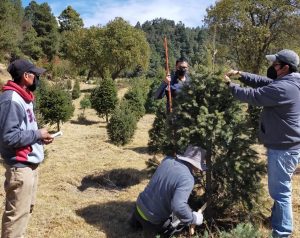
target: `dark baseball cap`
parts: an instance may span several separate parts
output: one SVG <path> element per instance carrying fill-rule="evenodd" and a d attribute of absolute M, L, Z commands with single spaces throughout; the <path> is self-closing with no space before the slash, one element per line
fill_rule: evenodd
<path fill-rule="evenodd" d="M 284 49 L 273 55 L 266 55 L 266 57 L 269 61 L 273 62 L 277 60 L 292 66 L 295 68 L 297 68 L 299 64 L 299 57 L 297 53 L 293 51 L 288 49 Z"/>
<path fill-rule="evenodd" d="M 20 59 L 13 61 L 8 67 L 7 71 L 9 72 L 13 79 L 17 79 L 21 77 L 25 72 L 31 72 L 35 74 L 37 76 L 39 76 L 46 71 L 46 69 L 37 67 L 29 61 L 24 59 Z"/>

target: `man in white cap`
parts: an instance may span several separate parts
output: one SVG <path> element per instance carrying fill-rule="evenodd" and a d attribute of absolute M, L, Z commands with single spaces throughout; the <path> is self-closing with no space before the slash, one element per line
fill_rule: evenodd
<path fill-rule="evenodd" d="M 292 190 L 292 186 L 291 182 L 292 176 L 300 160 L 300 74 L 297 73 L 299 64 L 299 55 L 292 50 L 284 49 L 273 55 L 267 55 L 266 57 L 272 64 L 267 71 L 267 77 L 234 70 L 230 70 L 224 77 L 226 83 L 231 91 L 232 95 L 239 100 L 255 106 L 262 106 L 263 108 L 260 118 L 259 133 L 260 140 L 267 149 L 268 165 L 268 186 L 270 195 L 274 201 L 271 218 L 272 233 L 273 237 L 290 237 L 293 229 L 292 202 L 291 196 Z M 229 76 L 240 75 L 240 81 L 251 87 L 244 88 L 237 84 L 231 82 Z"/>
<path fill-rule="evenodd" d="M 193 171 L 201 170 L 205 170 L 205 166 L 204 162 L 206 151 L 200 147 L 196 146 L 188 146 L 183 156 L 177 154 L 176 158 L 167 156 L 158 167 L 144 191 L 139 194 L 133 214 L 130 222 L 133 227 L 143 227 L 145 237 L 154 237 L 157 233 L 162 234 L 166 232 L 169 226 L 169 217 L 173 214 L 185 225 L 191 225 L 189 224 L 200 225 L 203 223 L 203 216 L 201 212 L 192 211 L 188 204 L 188 199 L 194 186 L 194 182 Z"/>
<path fill-rule="evenodd" d="M 13 80 L 9 80 L 2 88 L 3 92 L 0 96 L 0 152 L 1 156 L 4 160 L 4 164 L 6 169 L 4 186 L 6 195 L 6 201 L 2 219 L 2 231 L 1 238 L 24 237 L 28 222 L 34 206 L 36 194 L 38 178 L 38 167 L 44 158 L 44 153 L 43 144 L 48 144 L 52 142 L 53 138 L 48 132 L 46 128 L 38 129 L 36 119 L 33 110 L 33 104 L 34 96 L 32 92 L 35 90 L 38 83 L 38 77 L 45 72 L 45 69 L 37 67 L 27 60 L 19 59 L 11 63 L 8 68 L 8 71 L 11 75 Z"/>

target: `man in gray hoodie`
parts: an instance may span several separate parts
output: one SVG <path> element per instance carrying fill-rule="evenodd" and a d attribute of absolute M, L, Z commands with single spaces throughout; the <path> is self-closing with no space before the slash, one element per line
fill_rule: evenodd
<path fill-rule="evenodd" d="M 144 231 L 144 237 L 149 237 L 153 238 L 157 233 L 161 234 L 168 232 L 169 222 L 169 217 L 173 214 L 185 225 L 201 225 L 203 221 L 203 216 L 201 212 L 192 211 L 187 202 L 194 186 L 194 181 L 193 172 L 199 170 L 205 170 L 205 166 L 204 162 L 206 151 L 200 147 L 194 146 L 188 146 L 183 156 L 177 155 L 175 158 L 167 156 L 161 163 L 155 172 L 146 188 L 139 194 L 133 214 L 130 222 L 133 227 L 141 226 Z"/>
<path fill-rule="evenodd" d="M 290 237 L 293 229 L 292 206 L 292 198 L 291 200 L 292 187 L 291 182 L 292 176 L 300 160 L 300 75 L 297 69 L 299 62 L 299 57 L 294 51 L 285 49 L 273 55 L 267 55 L 266 57 L 272 64 L 268 69 L 266 77 L 234 70 L 230 70 L 224 77 L 225 81 L 234 97 L 243 102 L 249 103 L 251 105 L 264 107 L 260 116 L 259 135 L 260 141 L 264 144 L 267 149 L 268 165 L 268 186 L 270 195 L 274 201 L 271 218 L 272 233 L 273 237 Z M 231 82 L 229 76 L 240 75 L 239 80 L 250 87 L 244 88 L 239 85 Z"/>
<path fill-rule="evenodd" d="M 4 186 L 6 194 L 6 201 L 5 208 L 2 219 L 2 238 L 20 237 L 24 237 L 26 229 L 35 201 L 37 187 L 38 175 L 37 168 L 44 158 L 43 144 L 49 144 L 54 140 L 45 128 L 39 130 L 33 110 L 33 104 L 34 96 L 32 91 L 34 91 L 38 82 L 38 78 L 46 69 L 36 68 L 33 64 L 26 60 L 19 59 L 11 63 L 8 68 L 8 72 L 12 75 L 13 81 L 9 80 L 3 88 L 3 92 L 0 96 L 0 154 L 3 159 L 6 170 L 5 175 L 5 182 Z"/>

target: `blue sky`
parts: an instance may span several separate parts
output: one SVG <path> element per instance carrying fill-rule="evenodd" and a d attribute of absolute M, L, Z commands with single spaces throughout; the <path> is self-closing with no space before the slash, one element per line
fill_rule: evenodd
<path fill-rule="evenodd" d="M 206 13 L 206 8 L 214 4 L 217 0 L 36 0 L 37 3 L 47 2 L 50 6 L 54 15 L 57 17 L 70 4 L 80 15 L 84 22 L 85 27 L 89 27 L 93 25 L 105 25 L 116 17 L 121 17 L 126 20 L 132 25 L 134 25 L 138 22 L 143 23 L 147 20 L 152 20 L 156 18 L 164 18 L 172 20 L 176 22 L 182 21 L 187 27 L 195 27 L 203 25 L 203 20 Z M 22 0 L 23 6 L 26 7 L 31 0 Z"/>

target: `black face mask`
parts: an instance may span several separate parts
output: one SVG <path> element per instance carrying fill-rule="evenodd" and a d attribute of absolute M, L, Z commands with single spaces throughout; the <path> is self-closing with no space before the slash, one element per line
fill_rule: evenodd
<path fill-rule="evenodd" d="M 179 69 L 176 71 L 176 75 L 178 76 L 182 76 L 181 77 L 185 76 L 185 75 L 187 71 L 186 69 Z"/>
<path fill-rule="evenodd" d="M 33 82 L 33 84 L 27 87 L 29 91 L 30 90 L 31 92 L 35 91 L 39 84 L 39 80 L 38 76 L 35 76 Z"/>
<path fill-rule="evenodd" d="M 273 79 L 274 81 L 277 77 L 277 72 L 274 66 L 270 66 L 267 70 L 267 77 Z"/>

